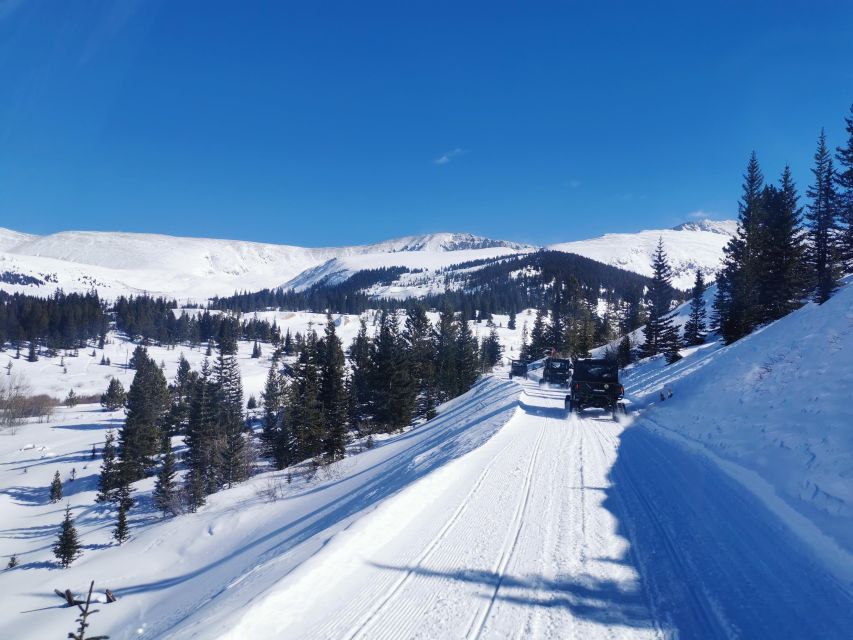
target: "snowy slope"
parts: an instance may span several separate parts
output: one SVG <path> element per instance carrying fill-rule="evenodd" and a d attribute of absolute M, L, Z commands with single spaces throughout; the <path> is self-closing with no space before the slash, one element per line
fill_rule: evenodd
<path fill-rule="evenodd" d="M 811 304 L 725 348 L 716 342 L 683 351 L 684 359 L 666 368 L 660 357 L 630 367 L 625 374 L 625 387 L 637 406 L 645 406 L 641 419 L 647 426 L 684 439 L 717 457 L 749 472 L 755 484 L 777 499 L 779 509 L 791 511 L 801 525 L 800 532 L 836 561 L 853 581 L 853 480 L 853 395 L 853 284 L 849 283 L 823 306 Z M 662 386 L 673 388 L 673 400 L 660 403 L 658 395 Z"/>
<path fill-rule="evenodd" d="M 736 230 L 736 221 L 710 221 L 706 220 L 682 224 L 672 229 L 641 231 L 637 233 L 611 233 L 596 239 L 550 245 L 549 249 L 574 253 L 630 271 L 648 276 L 652 276 L 651 257 L 657 246 L 658 240 L 662 239 L 673 270 L 673 285 L 681 289 L 688 289 L 692 286 L 696 269 L 700 267 L 707 280 L 713 280 L 723 254 L 723 248 Z"/>
<path fill-rule="evenodd" d="M 58 286 L 68 291 L 86 291 L 94 285 L 105 297 L 144 292 L 181 299 L 202 300 L 214 295 L 229 295 L 235 292 L 278 287 L 309 271 L 336 259 L 348 259 L 346 268 L 352 271 L 379 266 L 417 266 L 424 262 L 438 267 L 473 258 L 459 256 L 492 257 L 529 249 L 524 245 L 465 234 L 448 233 L 406 237 L 370 245 L 330 248 L 310 248 L 239 241 L 178 237 L 150 234 L 69 231 L 41 237 L 23 235 L 4 230 L 0 236 L 0 270 L 36 276 L 45 282 L 43 286 L 29 288 L 18 285 L 2 285 L 7 290 L 49 294 Z"/>

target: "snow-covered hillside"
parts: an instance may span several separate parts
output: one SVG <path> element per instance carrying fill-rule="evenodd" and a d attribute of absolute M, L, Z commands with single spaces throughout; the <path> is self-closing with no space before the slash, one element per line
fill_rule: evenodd
<path fill-rule="evenodd" d="M 459 263 L 484 260 L 537 250 L 535 246 L 459 233 L 442 233 L 405 237 L 369 245 L 332 248 L 310 248 L 239 241 L 176 237 L 148 234 L 68 231 L 39 237 L 0 228 L 0 289 L 49 296 L 57 287 L 69 292 L 97 289 L 104 298 L 143 293 L 203 303 L 208 297 L 279 287 L 302 289 L 321 282 L 335 284 L 362 270 L 401 266 L 418 273 L 401 275 L 397 281 L 370 292 L 374 295 L 402 298 L 440 292 L 444 286 L 442 270 Z M 682 225 L 676 229 L 623 234 L 612 234 L 596 239 L 553 245 L 547 248 L 579 254 L 645 275 L 649 273 L 649 257 L 658 237 L 662 236 L 675 268 L 675 286 L 689 288 L 693 269 L 699 267 L 712 278 L 733 223 L 704 221 Z"/>
<path fill-rule="evenodd" d="M 630 271 L 651 276 L 651 258 L 660 237 L 663 242 L 673 270 L 673 286 L 682 289 L 688 289 L 692 286 L 696 269 L 701 269 L 707 280 L 713 280 L 723 254 L 723 248 L 736 230 L 736 221 L 715 221 L 705 220 L 682 224 L 672 229 L 641 231 L 637 233 L 612 233 L 595 239 L 550 245 L 549 249 L 574 253 Z"/>
<path fill-rule="evenodd" d="M 41 237 L 24 235 L 3 229 L 0 238 L 0 270 L 38 278 L 43 284 L 26 286 L 4 283 L 3 289 L 46 295 L 59 287 L 67 291 L 86 291 L 94 287 L 105 297 L 146 292 L 180 299 L 202 301 L 214 295 L 229 295 L 235 292 L 278 287 L 291 281 L 301 274 L 337 259 L 348 259 L 347 268 L 353 271 L 378 266 L 409 266 L 415 269 L 425 262 L 436 268 L 465 260 L 487 258 L 531 249 L 523 245 L 464 234 L 436 234 L 406 237 L 370 245 L 330 248 L 310 248 L 239 241 L 177 237 L 149 234 L 94 232 L 63 232 Z"/>

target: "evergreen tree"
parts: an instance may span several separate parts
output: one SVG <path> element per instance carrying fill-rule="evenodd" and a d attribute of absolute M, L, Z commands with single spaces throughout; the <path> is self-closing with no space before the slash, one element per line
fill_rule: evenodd
<path fill-rule="evenodd" d="M 837 197 L 837 203 L 838 217 L 841 224 L 841 232 L 839 240 L 839 253 L 847 271 L 853 271 L 853 105 L 850 107 L 850 117 L 845 118 L 847 138 L 845 146 L 837 148 L 836 157 L 838 165 L 838 170 L 836 177 L 838 190 Z"/>
<path fill-rule="evenodd" d="M 632 347 L 630 338 L 630 334 L 626 333 L 621 338 L 617 347 L 616 357 L 619 367 L 623 368 L 630 364 L 633 360 L 632 355 Z"/>
<path fill-rule="evenodd" d="M 814 298 L 820 304 L 828 300 L 837 287 L 840 273 L 840 261 L 836 243 L 837 222 L 836 217 L 837 198 L 834 187 L 834 172 L 832 159 L 826 144 L 825 134 L 822 129 L 814 158 L 815 164 L 812 170 L 815 180 L 806 193 L 811 200 L 806 216 L 809 230 L 809 257 L 815 284 Z"/>
<path fill-rule="evenodd" d="M 704 296 L 707 287 L 704 281 L 701 270 L 697 268 L 693 287 L 690 306 L 690 315 L 684 327 L 684 341 L 687 346 L 696 346 L 704 343 L 706 336 L 706 307 Z"/>
<path fill-rule="evenodd" d="M 435 415 L 436 394 L 435 381 L 435 365 L 434 361 L 436 346 L 433 328 L 422 305 L 416 305 L 408 312 L 403 333 L 404 346 L 409 353 L 410 372 L 412 380 L 411 390 L 414 395 L 415 416 L 429 420 Z"/>
<path fill-rule="evenodd" d="M 29 349 L 28 358 L 27 358 L 29 362 L 34 362 L 38 361 L 38 357 L 36 347 L 35 341 L 31 340 L 29 344 Z"/>
<path fill-rule="evenodd" d="M 445 302 L 439 316 L 436 340 L 436 381 L 438 401 L 444 402 L 458 395 L 460 386 L 458 375 L 458 335 L 459 331 L 454 312 L 449 303 Z"/>
<path fill-rule="evenodd" d="M 127 509 L 124 502 L 120 502 L 118 508 L 118 512 L 116 526 L 113 531 L 113 538 L 117 541 L 119 545 L 123 544 L 129 538 L 130 534 L 127 518 Z"/>
<path fill-rule="evenodd" d="M 120 381 L 115 378 L 111 378 L 110 382 L 106 391 L 100 398 L 100 403 L 107 411 L 114 411 L 124 406 L 126 399 L 126 393 Z"/>
<path fill-rule="evenodd" d="M 544 313 L 541 308 L 537 310 L 533 326 L 530 333 L 530 349 L 529 347 L 530 360 L 537 360 L 550 351 L 548 340 L 546 333 L 547 328 L 544 321 Z"/>
<path fill-rule="evenodd" d="M 800 306 L 807 292 L 808 278 L 806 260 L 806 249 L 802 230 L 801 209 L 798 204 L 798 197 L 789 167 L 786 166 L 781 177 L 780 188 L 766 188 L 764 193 L 766 217 L 766 238 L 763 243 L 758 282 L 758 296 L 761 314 L 760 321 L 765 322 L 781 318 Z"/>
<path fill-rule="evenodd" d="M 414 395 L 412 391 L 414 384 L 409 371 L 409 359 L 401 337 L 396 313 L 384 311 L 381 315 L 379 329 L 371 354 L 371 386 L 373 391 L 375 420 L 378 429 L 387 432 L 397 431 L 411 423 L 414 406 Z"/>
<path fill-rule="evenodd" d="M 191 370 L 190 365 L 182 353 L 180 354 L 174 382 L 169 387 L 171 403 L 167 420 L 170 430 L 169 435 L 184 433 L 188 422 L 191 403 L 191 398 L 193 387 L 197 374 Z"/>
<path fill-rule="evenodd" d="M 359 330 L 349 349 L 349 355 L 351 371 L 349 395 L 349 423 L 361 433 L 365 427 L 370 420 L 372 412 L 370 381 L 370 355 L 371 347 L 367 332 L 366 320 L 362 315 Z"/>
<path fill-rule="evenodd" d="M 81 555 L 81 546 L 78 539 L 78 535 L 71 514 L 70 505 L 66 506 L 64 519 L 61 525 L 57 540 L 53 548 L 53 552 L 59 563 L 63 568 L 67 568 L 76 559 Z"/>
<path fill-rule="evenodd" d="M 759 240 L 762 236 L 760 231 L 765 217 L 763 206 L 764 179 L 759 167 L 756 154 L 752 152 L 744 178 L 743 193 L 739 206 L 738 229 L 724 249 L 723 267 L 717 275 L 717 294 L 714 302 L 715 318 L 722 336 L 727 344 L 747 335 L 760 319 L 760 308 L 758 304 L 756 273 L 757 261 L 765 245 Z"/>
<path fill-rule="evenodd" d="M 458 392 L 463 393 L 470 389 L 477 380 L 479 373 L 479 350 L 477 340 L 472 331 L 469 323 L 464 316 L 460 319 L 457 347 L 457 358 L 458 368 L 457 377 L 459 386 Z"/>
<path fill-rule="evenodd" d="M 215 400 L 218 438 L 221 454 L 221 472 L 222 482 L 228 487 L 247 478 L 249 470 L 246 458 L 246 444 L 243 434 L 243 394 L 239 368 L 235 356 L 231 354 L 220 352 L 215 369 L 215 383 L 216 393 Z"/>
<path fill-rule="evenodd" d="M 50 485 L 50 489 L 49 494 L 51 503 L 55 503 L 62 499 L 62 483 L 60 477 L 59 471 L 56 471 L 52 481 Z"/>
<path fill-rule="evenodd" d="M 278 431 L 280 427 L 280 422 L 283 400 L 283 381 L 278 371 L 278 361 L 274 358 L 268 373 L 262 397 L 264 413 L 262 420 L 262 440 L 266 454 L 272 454 Z"/>
<path fill-rule="evenodd" d="M 159 452 L 162 441 L 162 427 L 169 405 L 169 391 L 163 372 L 143 351 L 136 355 L 136 373 L 127 395 L 126 405 L 127 413 L 125 424 L 119 434 L 119 456 L 121 460 L 121 473 L 125 484 L 144 478 L 146 469 L 153 464 L 152 457 Z"/>
<path fill-rule="evenodd" d="M 669 332 L 672 320 L 669 314 L 672 300 L 672 272 L 661 237 L 652 259 L 652 268 L 653 272 L 652 281 L 648 294 L 650 303 L 648 319 L 643 331 L 645 339 L 642 352 L 644 357 L 653 356 L 664 351 L 665 338 L 671 338 L 673 334 Z"/>
<path fill-rule="evenodd" d="M 501 345 L 496 328 L 491 319 L 487 324 L 489 331 L 488 336 L 481 341 L 481 353 L 480 357 L 481 363 L 481 371 L 488 372 L 492 370 L 500 361 L 503 348 Z"/>
<path fill-rule="evenodd" d="M 284 426 L 282 434 L 289 442 L 288 456 L 294 461 L 301 459 L 314 458 L 322 454 L 324 435 L 322 405 L 320 401 L 320 383 L 317 362 L 317 337 L 315 331 L 310 331 L 305 337 L 299 348 L 292 382 L 289 388 L 285 416 L 288 421 Z"/>
<path fill-rule="evenodd" d="M 256 359 L 257 359 L 261 357 L 261 349 L 259 343 L 255 340 L 253 347 L 252 353 L 251 354 L 251 358 Z"/>
<path fill-rule="evenodd" d="M 659 345 L 668 365 L 680 360 L 682 357 L 679 352 L 682 342 L 678 328 L 674 323 L 672 314 L 665 318 L 662 327 L 661 334 L 659 338 Z"/>
<path fill-rule="evenodd" d="M 175 458 L 170 443 L 166 442 L 164 446 L 165 451 L 152 495 L 152 500 L 155 507 L 166 515 L 176 515 L 175 507 L 177 494 L 177 488 Z"/>
<path fill-rule="evenodd" d="M 111 429 L 106 432 L 103 454 L 102 466 L 99 477 L 99 490 L 96 498 L 96 502 L 107 502 L 113 499 L 115 490 L 118 485 L 118 471 L 116 458 L 115 435 Z"/>
<path fill-rule="evenodd" d="M 184 458 L 187 468 L 184 486 L 188 506 L 193 512 L 204 504 L 206 495 L 213 492 L 218 488 L 217 469 L 218 461 L 215 443 L 216 435 L 216 420 L 214 400 L 215 390 L 211 375 L 209 361 L 205 359 L 202 365 L 200 375 L 194 386 L 185 441 L 186 451 Z"/>
<path fill-rule="evenodd" d="M 519 359 L 526 363 L 531 362 L 531 350 L 528 341 L 528 337 L 527 322 L 525 321 L 522 327 L 519 354 Z"/>
<path fill-rule="evenodd" d="M 516 312 L 514 308 L 512 308 L 509 313 L 507 328 L 514 331 L 516 328 Z"/>
<path fill-rule="evenodd" d="M 334 319 L 328 314 L 324 337 L 318 347 L 320 359 L 320 402 L 322 406 L 324 439 L 323 444 L 323 452 L 327 460 L 334 461 L 344 457 L 348 440 L 347 409 L 347 398 L 344 383 L 345 360 L 341 342 L 336 334 Z"/>

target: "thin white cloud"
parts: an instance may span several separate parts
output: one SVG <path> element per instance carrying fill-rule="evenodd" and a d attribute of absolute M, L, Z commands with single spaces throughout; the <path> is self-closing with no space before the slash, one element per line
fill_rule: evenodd
<path fill-rule="evenodd" d="M 445 153 L 438 157 L 433 160 L 433 163 L 437 165 L 442 165 L 447 164 L 456 158 L 467 153 L 467 150 L 457 147 L 448 152 Z"/>
<path fill-rule="evenodd" d="M 713 220 L 718 218 L 718 216 L 712 213 L 702 210 L 697 210 L 687 214 L 688 219 L 701 220 L 706 219 Z"/>

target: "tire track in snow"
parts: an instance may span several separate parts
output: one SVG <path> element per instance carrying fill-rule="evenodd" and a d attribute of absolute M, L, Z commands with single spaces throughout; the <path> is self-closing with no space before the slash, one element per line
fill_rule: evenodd
<path fill-rule="evenodd" d="M 510 441 L 497 453 L 483 470 L 470 491 L 460 503 L 455 511 L 435 537 L 414 561 L 412 566 L 386 593 L 360 622 L 343 636 L 349 640 L 355 640 L 362 637 L 364 632 L 377 617 L 381 615 L 389 603 L 411 579 L 415 575 L 416 569 L 429 560 L 440 544 L 446 537 L 467 510 L 491 473 L 495 465 L 507 450 L 516 445 L 515 441 Z"/>
<path fill-rule="evenodd" d="M 488 603 L 485 608 L 476 614 L 466 635 L 467 638 L 479 638 L 490 615 L 505 577 L 506 569 L 515 551 L 523 527 L 525 515 L 529 504 L 533 483 L 533 477 L 542 442 L 548 427 L 549 418 L 545 418 L 536 442 L 526 471 L 521 501 L 518 503 L 511 522 L 511 529 L 515 533 L 507 540 L 511 540 L 509 547 L 505 545 L 494 571 L 497 573 L 498 579 Z"/>

